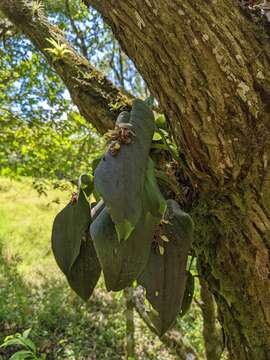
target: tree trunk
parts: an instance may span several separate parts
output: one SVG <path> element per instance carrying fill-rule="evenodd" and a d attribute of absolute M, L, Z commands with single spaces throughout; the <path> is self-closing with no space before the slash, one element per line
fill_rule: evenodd
<path fill-rule="evenodd" d="M 232 0 L 199 1 L 191 0 L 145 0 L 86 0 L 97 9 L 112 28 L 122 47 L 134 62 L 161 106 L 168 119 L 173 136 L 186 163 L 180 166 L 196 195 L 196 200 L 191 205 L 196 227 L 195 247 L 199 261 L 200 274 L 207 282 L 216 299 L 231 359 L 248 359 L 253 360 L 270 359 L 270 284 L 269 273 L 270 229 L 269 152 L 270 126 L 269 117 L 270 105 L 269 40 L 262 24 L 256 24 L 241 11 Z"/>
<path fill-rule="evenodd" d="M 270 359 L 270 331 L 269 327 L 270 319 L 269 272 L 269 208 L 267 209 L 261 200 L 261 195 L 255 197 L 255 192 L 250 184 L 250 188 L 239 189 L 231 194 L 217 195 L 204 205 L 204 215 L 200 210 L 200 205 L 197 209 L 197 230 L 201 236 L 197 243 L 199 254 L 199 264 L 200 272 L 209 283 L 218 303 L 220 317 L 226 336 L 226 345 L 230 352 L 232 359 Z"/>

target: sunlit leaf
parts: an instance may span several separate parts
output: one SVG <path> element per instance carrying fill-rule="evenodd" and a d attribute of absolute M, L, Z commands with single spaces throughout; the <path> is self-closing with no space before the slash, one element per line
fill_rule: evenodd
<path fill-rule="evenodd" d="M 162 138 L 162 136 L 157 132 L 155 132 L 153 136 L 153 141 L 160 141 Z"/>

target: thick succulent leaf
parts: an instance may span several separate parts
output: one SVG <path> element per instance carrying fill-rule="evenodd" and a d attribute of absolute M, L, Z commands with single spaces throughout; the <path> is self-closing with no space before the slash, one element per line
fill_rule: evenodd
<path fill-rule="evenodd" d="M 94 190 L 94 186 L 93 181 L 87 174 L 83 174 L 79 177 L 78 186 L 79 188 L 83 190 L 87 197 L 89 197 L 93 191 Z"/>
<path fill-rule="evenodd" d="M 193 238 L 193 226 L 194 228 L 193 222 L 189 214 L 188 214 L 182 210 L 177 202 L 171 199 L 167 200 L 167 212 L 166 217 L 173 226 L 165 225 L 165 229 L 168 235 L 174 236 L 175 233 L 179 237 L 179 241 L 182 245 L 182 249 L 187 253 L 189 252 L 190 248 Z"/>
<path fill-rule="evenodd" d="M 192 232 L 193 226 L 191 218 L 185 213 L 181 211 L 178 204 L 172 200 L 167 201 L 167 211 L 165 217 L 169 222 L 163 226 L 163 233 L 169 241 L 162 242 L 161 238 L 157 240 L 162 243 L 163 253 L 162 256 L 157 246 L 152 246 L 148 262 L 138 281 L 146 290 L 146 297 L 152 306 L 151 319 L 160 337 L 172 326 L 181 308 L 186 282 L 187 275 L 186 268 L 187 259 L 192 240 Z"/>
<path fill-rule="evenodd" d="M 119 117 L 118 122 L 125 122 L 130 118 L 130 124 L 132 124 L 132 130 L 136 135 L 130 144 L 122 144 L 120 150 L 115 157 L 108 151 L 104 156 L 97 167 L 95 172 L 94 181 L 96 189 L 102 197 L 110 213 L 112 219 L 116 227 L 120 240 L 128 238 L 138 222 L 141 216 L 142 210 L 142 199 L 145 175 L 150 147 L 155 125 L 153 113 L 143 101 L 139 100 L 134 100 L 132 109 L 130 114 L 126 112 Z"/>
<path fill-rule="evenodd" d="M 90 226 L 90 231 L 94 244 L 104 275 L 106 287 L 109 290 L 117 291 L 123 289 L 132 283 L 140 274 L 143 270 L 147 262 L 150 250 L 152 240 L 157 220 L 147 213 L 146 217 L 142 216 L 132 235 L 125 241 L 119 243 L 114 225 L 111 219 L 108 209 L 104 208 Z"/>
<path fill-rule="evenodd" d="M 130 121 L 130 112 L 126 111 L 124 111 L 120 113 L 116 121 L 116 125 L 119 125 L 125 123 L 129 123 Z"/>
<path fill-rule="evenodd" d="M 159 223 L 167 204 L 160 191 L 155 178 L 154 169 L 154 164 L 149 157 L 148 167 L 144 186 L 143 201 L 143 210 L 141 218 L 133 232 L 128 239 L 124 242 L 119 243 L 113 223 L 107 209 L 104 209 L 102 214 L 98 216 L 103 208 L 104 204 L 100 203 L 92 210 L 92 218 L 97 218 L 97 221 L 92 224 L 90 228 L 96 250 L 103 269 L 106 285 L 109 290 L 119 290 L 130 284 L 142 271 L 147 262 L 153 237 L 156 227 Z"/>
<path fill-rule="evenodd" d="M 90 221 L 90 206 L 84 194 L 83 190 L 80 190 L 77 202 L 73 204 L 70 202 L 55 218 L 52 231 L 52 250 L 58 265 L 63 272 L 63 273 L 67 275 L 80 252 L 82 238 L 89 227 Z"/>
<path fill-rule="evenodd" d="M 88 300 L 92 293 L 97 283 L 101 273 L 101 268 L 94 248 L 92 240 L 90 237 L 89 231 L 87 231 L 81 243 L 80 252 L 78 256 L 72 266 L 67 277 L 68 282 L 71 288 L 84 300 Z"/>
<path fill-rule="evenodd" d="M 151 158 L 149 158 L 146 172 L 145 185 L 145 195 L 147 198 L 147 202 L 149 209 L 150 213 L 155 217 L 159 217 L 161 218 L 164 214 L 166 210 L 167 206 L 167 203 L 165 199 L 161 193 L 156 179 L 155 172 L 154 163 Z"/>
<path fill-rule="evenodd" d="M 182 303 L 181 307 L 180 316 L 182 317 L 187 313 L 191 306 L 195 288 L 195 283 L 193 275 L 189 272 L 187 272 L 187 277 L 186 286 Z"/>

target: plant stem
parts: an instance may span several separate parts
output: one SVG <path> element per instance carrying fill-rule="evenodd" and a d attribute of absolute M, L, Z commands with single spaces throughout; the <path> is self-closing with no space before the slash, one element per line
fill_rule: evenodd
<path fill-rule="evenodd" d="M 134 335 L 135 331 L 134 318 L 134 314 L 133 293 L 133 288 L 131 287 L 126 287 L 128 288 L 124 289 L 124 293 L 126 304 L 126 310 L 125 315 L 126 313 L 126 360 L 130 359 L 135 357 L 135 342 Z"/>

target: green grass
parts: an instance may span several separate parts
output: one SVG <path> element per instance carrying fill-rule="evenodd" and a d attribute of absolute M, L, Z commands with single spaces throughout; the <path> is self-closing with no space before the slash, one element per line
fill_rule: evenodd
<path fill-rule="evenodd" d="M 108 293 L 104 288 L 102 279 L 90 300 L 86 303 L 79 299 L 68 286 L 64 277 L 56 265 L 51 251 L 50 236 L 53 218 L 69 199 L 71 190 L 65 192 L 51 188 L 47 190 L 47 196 L 39 196 L 37 191 L 33 189 L 31 179 L 24 179 L 18 182 L 0 177 L 0 344 L 7 335 L 32 327 L 30 338 L 37 344 L 39 352 L 46 353 L 48 359 L 68 359 L 111 360 L 124 359 L 125 320 L 122 293 Z M 136 360 L 172 360 L 177 358 L 165 348 L 158 338 L 151 333 L 136 315 Z M 200 331 L 201 325 L 201 318 L 197 306 L 188 315 L 189 321 L 180 320 L 178 327 L 187 333 L 186 338 L 197 350 L 201 355 L 203 350 Z M 0 359 L 8 359 L 11 354 L 8 350 L 0 351 Z"/>
<path fill-rule="evenodd" d="M 36 190 L 31 187 L 31 180 L 27 179 L 22 182 L 7 180 L 2 178 L 0 182 L 0 237 L 3 248 L 5 258 L 8 260 L 12 258 L 16 260 L 18 272 L 26 277 L 30 281 L 37 281 L 40 274 L 44 274 L 44 269 L 46 269 L 45 275 L 59 273 L 52 256 L 50 248 L 50 234 L 52 221 L 55 215 L 67 200 L 67 195 L 60 191 L 51 189 L 48 193 L 48 196 L 39 196 Z"/>

